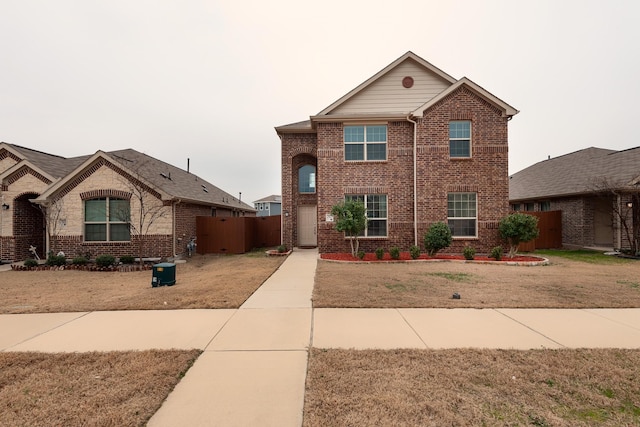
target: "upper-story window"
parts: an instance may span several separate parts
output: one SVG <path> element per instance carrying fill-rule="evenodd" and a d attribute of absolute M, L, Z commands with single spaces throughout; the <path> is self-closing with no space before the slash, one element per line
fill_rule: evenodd
<path fill-rule="evenodd" d="M 383 161 L 387 159 L 387 125 L 359 125 L 357 126 L 344 126 L 345 161 Z"/>
<path fill-rule="evenodd" d="M 449 135 L 450 157 L 455 158 L 467 158 L 471 157 L 471 121 L 453 121 L 449 123 Z"/>
<path fill-rule="evenodd" d="M 550 211 L 551 209 L 551 205 L 550 201 L 543 201 L 545 202 L 540 202 L 539 207 L 540 205 L 540 211 Z"/>
<path fill-rule="evenodd" d="M 85 200 L 84 204 L 85 212 L 85 241 L 130 241 L 130 231 L 129 227 L 130 215 L 130 208 L 129 201 L 110 197 Z"/>
<path fill-rule="evenodd" d="M 305 165 L 298 169 L 299 176 L 298 184 L 299 188 L 299 193 L 316 193 L 316 167 L 312 165 Z"/>

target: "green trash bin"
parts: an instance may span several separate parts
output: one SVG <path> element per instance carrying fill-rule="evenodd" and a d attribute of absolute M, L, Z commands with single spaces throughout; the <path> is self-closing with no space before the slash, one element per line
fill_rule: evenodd
<path fill-rule="evenodd" d="M 176 284 L 175 264 L 166 262 L 153 265 L 152 287 L 165 286 L 170 286 Z"/>

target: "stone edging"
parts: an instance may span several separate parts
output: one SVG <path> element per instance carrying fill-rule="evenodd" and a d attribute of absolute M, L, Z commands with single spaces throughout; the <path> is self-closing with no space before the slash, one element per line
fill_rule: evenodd
<path fill-rule="evenodd" d="M 543 266 L 551 264 L 548 258 L 540 257 L 540 261 L 499 261 L 477 260 L 438 259 L 395 260 L 360 261 L 362 260 L 341 260 L 323 259 L 319 253 L 318 259 L 324 261 L 338 263 L 375 264 L 394 263 L 432 262 L 442 262 L 465 263 L 475 264 L 496 265 L 521 266 Z"/>

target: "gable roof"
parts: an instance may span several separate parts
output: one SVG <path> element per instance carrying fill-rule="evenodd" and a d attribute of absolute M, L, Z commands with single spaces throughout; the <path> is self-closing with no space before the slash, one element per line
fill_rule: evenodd
<path fill-rule="evenodd" d="M 282 201 L 282 197 L 279 195 L 271 195 L 266 197 L 265 197 L 258 200 L 254 201 L 254 203 L 258 203 L 262 202 L 263 204 L 264 202 L 281 203 Z"/>
<path fill-rule="evenodd" d="M 605 179 L 609 182 L 619 184 L 621 189 L 630 189 L 640 181 L 640 147 L 619 151 L 591 147 L 537 163 L 512 175 L 509 182 L 509 197 L 511 201 L 518 201 L 567 196 L 579 195 L 593 193 L 595 188 Z"/>
<path fill-rule="evenodd" d="M 431 99 L 417 109 L 412 112 L 412 116 L 421 117 L 426 110 L 462 86 L 466 87 L 475 93 L 503 111 L 503 116 L 510 117 L 516 115 L 519 111 L 489 92 L 466 77 L 463 77 L 435 97 Z"/>
<path fill-rule="evenodd" d="M 73 182 L 76 177 L 81 175 L 101 160 L 106 161 L 159 192 L 163 200 L 178 201 L 251 211 L 256 211 L 253 207 L 243 202 L 212 184 L 191 173 L 132 149 L 125 149 L 108 152 L 98 151 L 83 162 L 39 197 L 37 201 L 42 202 Z"/>
<path fill-rule="evenodd" d="M 69 173 L 90 156 L 83 156 L 71 158 L 67 158 L 42 152 L 17 145 L 4 142 L 0 142 L 0 150 L 5 149 L 29 164 L 36 170 L 42 173 L 55 179 L 59 179 Z"/>
<path fill-rule="evenodd" d="M 503 116 L 510 117 L 518 113 L 516 109 L 492 94 L 466 77 L 458 80 L 412 52 L 408 51 L 390 64 L 308 120 L 276 127 L 276 132 L 280 134 L 291 133 L 315 133 L 315 123 L 324 121 L 375 120 L 403 120 L 409 117 L 421 117 L 427 109 L 461 87 L 465 87 L 503 112 Z M 406 87 L 403 81 L 409 79 Z"/>
<path fill-rule="evenodd" d="M 370 87 L 384 76 L 404 62 L 410 60 L 415 62 L 421 67 L 443 81 L 449 84 L 456 82 L 456 79 L 410 51 L 408 51 L 390 64 L 358 86 L 336 101 L 317 114 L 317 116 L 322 116 L 331 114 L 336 109 L 350 100 L 365 90 Z"/>

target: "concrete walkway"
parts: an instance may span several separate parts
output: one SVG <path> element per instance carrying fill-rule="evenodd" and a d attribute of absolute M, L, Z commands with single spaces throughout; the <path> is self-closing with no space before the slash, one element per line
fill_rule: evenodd
<path fill-rule="evenodd" d="M 400 348 L 462 348 L 466 347 L 520 349 L 597 347 L 640 348 L 640 309 L 312 309 L 311 301 L 317 256 L 316 250 L 296 250 L 266 282 L 238 310 L 196 310 L 138 311 L 0 315 L 0 351 L 33 351 L 56 352 L 198 348 L 204 352 L 149 422 L 150 426 L 200 425 L 243 426 L 247 425 L 276 426 L 301 426 L 308 351 L 309 346 L 323 348 L 387 349 Z"/>

